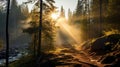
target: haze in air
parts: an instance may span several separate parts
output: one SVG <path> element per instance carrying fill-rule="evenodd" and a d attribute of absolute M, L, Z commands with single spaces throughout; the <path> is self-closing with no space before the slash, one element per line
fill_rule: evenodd
<path fill-rule="evenodd" d="M 120 4 L 120 0 L 67 0 L 1 0 L 0 3 L 0 67 L 120 67 L 119 61 L 120 55 L 120 27 L 119 20 L 120 12 L 119 8 Z M 9 7 L 6 5 L 10 3 Z"/>

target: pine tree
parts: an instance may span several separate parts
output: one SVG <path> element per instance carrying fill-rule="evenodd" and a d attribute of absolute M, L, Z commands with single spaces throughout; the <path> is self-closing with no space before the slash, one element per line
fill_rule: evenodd
<path fill-rule="evenodd" d="M 9 28 L 10 26 L 10 31 L 13 31 L 13 29 L 17 28 L 19 24 L 18 21 L 19 21 L 25 18 L 21 11 L 21 8 L 17 5 L 17 1 L 16 0 L 12 0 L 11 2 L 10 11 L 10 15 L 9 22 L 10 20 Z"/>
<path fill-rule="evenodd" d="M 98 23 L 100 19 L 99 20 L 100 13 L 100 9 L 97 8 L 100 8 L 99 1 L 100 0 L 93 0 L 91 13 L 93 20 L 94 23 Z"/>
<path fill-rule="evenodd" d="M 68 22 L 71 24 L 73 21 L 73 17 L 72 13 L 70 9 L 68 9 Z"/>
<path fill-rule="evenodd" d="M 55 33 L 54 34 L 55 29 L 54 31 L 55 28 L 54 23 L 51 19 L 50 16 L 52 12 L 54 12 L 56 7 L 54 5 L 54 0 L 45 0 L 47 1 L 43 1 L 43 5 L 42 16 L 42 36 L 41 37 L 42 43 L 41 47 L 43 48 L 39 49 L 36 49 L 35 50 L 40 50 L 45 51 L 53 50 L 54 49 L 54 45 L 53 45 Z M 30 33 L 31 33 L 31 34 L 33 37 L 32 43 L 35 43 L 31 45 L 29 46 L 31 46 L 30 49 L 33 50 L 38 47 L 39 47 L 38 44 L 39 46 L 38 42 L 39 44 L 38 40 L 39 34 L 38 36 L 39 31 L 38 33 L 39 23 L 38 25 L 40 18 L 39 20 L 40 15 L 39 14 L 40 2 L 39 1 L 34 5 L 35 9 L 34 7 L 33 10 L 32 9 L 30 16 L 31 14 L 32 19 L 31 23 L 32 21 L 32 23 L 30 28 L 22 30 L 25 32 Z M 35 40 L 36 41 L 36 45 L 35 42 Z M 34 27 L 33 25 L 34 23 Z"/>
<path fill-rule="evenodd" d="M 68 20 L 72 19 L 72 13 L 70 9 L 68 9 Z"/>
<path fill-rule="evenodd" d="M 108 21 L 112 23 L 114 22 L 115 23 L 119 23 L 120 10 L 120 0 L 107 0 L 109 1 L 108 6 Z M 109 20 L 110 19 L 112 20 Z"/>
<path fill-rule="evenodd" d="M 64 6 L 61 6 L 60 17 L 64 18 L 65 16 L 65 11 L 63 7 Z"/>
<path fill-rule="evenodd" d="M 6 34 L 5 30 L 6 28 L 5 29 L 6 25 L 6 17 L 7 5 L 5 4 L 7 4 L 6 0 L 0 0 L 0 39 L 5 40 L 5 32 Z"/>
<path fill-rule="evenodd" d="M 82 15 L 83 7 L 83 1 L 82 0 L 78 0 L 77 7 L 76 6 L 76 11 L 75 15 L 78 17 Z"/>
<path fill-rule="evenodd" d="M 24 17 L 28 17 L 29 13 L 28 5 L 24 4 L 23 3 L 20 7 L 22 14 L 26 16 Z"/>

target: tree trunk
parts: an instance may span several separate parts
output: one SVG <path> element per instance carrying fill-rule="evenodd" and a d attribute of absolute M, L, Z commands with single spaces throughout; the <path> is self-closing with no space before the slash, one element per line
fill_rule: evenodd
<path fill-rule="evenodd" d="M 10 4 L 10 0 L 8 0 L 7 4 L 7 8 L 6 21 L 6 67 L 9 67 L 9 31 L 8 27 L 9 23 L 9 14 Z"/>
<path fill-rule="evenodd" d="M 38 41 L 38 42 L 37 55 L 39 57 L 41 53 L 41 46 L 42 34 L 41 36 L 42 32 L 42 7 L 43 9 L 42 5 L 43 1 L 41 0 L 40 1 L 40 19 L 39 23 L 39 27 L 38 31 L 39 29 Z"/>

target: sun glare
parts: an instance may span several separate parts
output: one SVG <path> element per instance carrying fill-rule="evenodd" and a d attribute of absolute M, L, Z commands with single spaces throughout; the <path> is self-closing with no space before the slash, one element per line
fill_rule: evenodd
<path fill-rule="evenodd" d="M 59 15 L 56 13 L 52 13 L 51 16 L 52 19 L 56 20 L 57 19 Z"/>

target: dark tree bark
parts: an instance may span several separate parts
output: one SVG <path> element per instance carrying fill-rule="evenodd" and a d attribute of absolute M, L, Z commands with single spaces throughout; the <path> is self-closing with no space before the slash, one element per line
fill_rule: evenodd
<path fill-rule="evenodd" d="M 42 32 L 42 15 L 43 5 L 42 7 L 43 2 L 44 1 L 40 0 L 40 17 L 39 26 L 39 30 L 38 28 L 39 32 L 39 34 L 38 38 L 39 36 L 38 40 L 38 44 L 37 55 L 39 57 L 41 53 L 41 44 L 42 34 L 41 36 Z"/>
<path fill-rule="evenodd" d="M 6 22 L 6 67 L 9 67 L 9 31 L 8 33 L 9 29 L 8 31 L 9 19 L 9 14 L 10 4 L 10 0 L 8 0 L 7 3 L 7 9 Z"/>

